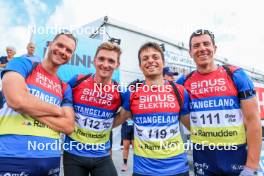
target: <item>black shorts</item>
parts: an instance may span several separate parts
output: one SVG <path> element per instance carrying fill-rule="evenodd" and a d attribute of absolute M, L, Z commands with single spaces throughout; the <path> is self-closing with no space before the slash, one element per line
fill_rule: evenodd
<path fill-rule="evenodd" d="M 92 176 L 117 176 L 117 172 L 113 162 L 110 156 L 98 157 L 90 158 L 92 157 L 86 157 L 74 155 L 66 152 L 64 152 L 63 159 L 64 171 L 64 175 L 67 176 L 88 176 L 89 174 Z"/>
<path fill-rule="evenodd" d="M 128 125 L 126 121 L 125 123 L 122 124 L 121 130 L 121 134 L 122 140 L 134 140 L 134 125 Z"/>

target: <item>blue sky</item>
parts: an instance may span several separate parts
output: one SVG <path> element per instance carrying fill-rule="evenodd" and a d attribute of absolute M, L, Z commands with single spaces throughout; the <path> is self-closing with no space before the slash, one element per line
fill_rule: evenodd
<path fill-rule="evenodd" d="M 11 11 L 10 14 L 9 18 L 10 27 L 13 27 L 19 25 L 26 26 L 31 24 L 29 23 L 33 23 L 37 25 L 42 25 L 46 23 L 52 13 L 54 13 L 56 6 L 61 5 L 59 4 L 63 1 L 59 0 L 1 0 L 0 4 L 7 8 Z"/>
<path fill-rule="evenodd" d="M 50 17 L 55 11 L 57 6 L 58 6 L 63 2 L 60 0 L 22 0 L 0 0 L 0 27 L 1 25 L 0 31 L 1 35 L 0 36 L 0 55 L 6 55 L 5 51 L 5 47 L 9 45 L 15 46 L 17 50 L 17 55 L 20 55 L 26 52 L 26 45 L 30 38 L 30 34 L 29 27 L 33 25 L 42 26 L 46 24 L 50 18 Z"/>
<path fill-rule="evenodd" d="M 261 0 L 241 1 L 219 0 L 218 1 L 204 0 L 199 1 L 195 0 L 135 0 L 131 1 L 119 0 L 98 0 L 96 1 L 82 0 L 0 0 L 0 55 L 5 55 L 5 47 L 8 45 L 16 45 L 18 55 L 26 52 L 25 46 L 30 37 L 29 26 L 61 26 L 65 28 L 70 27 L 79 27 L 107 15 L 115 19 L 177 41 L 188 43 L 188 39 L 191 32 L 199 28 L 206 28 L 212 30 L 215 34 L 218 47 L 217 54 L 228 59 L 240 64 L 257 68 L 264 71 L 264 60 L 262 51 L 264 51 L 264 26 L 263 19 L 264 13 Z"/>

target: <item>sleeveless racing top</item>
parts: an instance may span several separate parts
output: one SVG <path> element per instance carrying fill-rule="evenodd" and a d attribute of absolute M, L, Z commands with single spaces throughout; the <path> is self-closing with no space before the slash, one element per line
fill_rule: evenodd
<path fill-rule="evenodd" d="M 158 87 L 151 89 L 143 83 L 136 91 L 126 92 L 125 96 L 127 101 L 124 104 L 124 108 L 132 113 L 134 124 L 134 173 L 149 175 L 174 175 L 188 171 L 187 158 L 184 149 L 179 127 L 179 119 L 180 115 L 188 114 L 188 92 L 180 85 L 176 85 L 184 104 L 180 107 L 172 87 L 168 82 L 166 82 L 162 88 L 158 88 Z"/>
<path fill-rule="evenodd" d="M 232 66 L 231 65 L 230 70 L 233 74 L 233 80 L 227 73 L 223 67 L 218 67 L 218 69 L 208 74 L 200 74 L 196 71 L 185 81 L 184 86 L 189 93 L 190 97 L 191 138 L 193 143 L 209 145 L 227 146 L 245 144 L 246 140 L 245 128 L 243 122 L 243 115 L 240 109 L 240 98 L 238 96 L 239 92 L 254 92 L 254 87 L 252 82 L 244 72 L 242 69 Z"/>
<path fill-rule="evenodd" d="M 75 87 L 75 85 L 78 81 L 84 77 L 84 75 L 77 75 L 69 81 L 70 86 L 72 86 L 73 90 L 73 101 L 75 113 L 75 120 L 76 124 L 74 132 L 70 136 L 66 136 L 65 143 L 72 147 L 66 151 L 73 154 L 81 156 L 90 157 L 100 157 L 110 155 L 109 151 L 110 149 L 110 141 L 109 139 L 113 121 L 117 111 L 121 104 L 121 97 L 115 83 L 113 82 L 110 84 L 100 88 L 100 84 L 96 84 L 92 75 L 86 79 L 81 82 Z"/>
<path fill-rule="evenodd" d="M 29 157 L 31 158 L 48 157 L 60 156 L 60 147 L 59 142 L 60 134 L 50 128 L 46 125 L 25 114 L 20 113 L 7 106 L 6 101 L 0 112 L 0 156 L 13 157 Z M 46 102 L 59 106 L 72 106 L 71 102 L 72 100 L 71 88 L 64 83 L 56 76 L 51 75 L 43 69 L 42 65 L 38 64 L 33 70 L 33 63 L 29 60 L 22 57 L 14 59 L 10 62 L 2 73 L 2 77 L 7 71 L 13 71 L 18 73 L 24 77 L 28 88 L 31 94 Z M 62 100 L 66 99 L 70 100 L 62 104 Z"/>

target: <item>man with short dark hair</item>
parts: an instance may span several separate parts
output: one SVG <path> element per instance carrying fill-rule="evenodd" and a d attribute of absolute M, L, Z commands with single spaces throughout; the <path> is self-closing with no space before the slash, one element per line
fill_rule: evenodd
<path fill-rule="evenodd" d="M 10 61 L 1 75 L 3 84 L 3 91 L 6 101 L 0 112 L 0 175 L 30 175 L 39 176 L 48 175 L 59 176 L 60 170 L 60 157 L 61 153 L 60 136 L 60 132 L 67 134 L 73 133 L 74 127 L 74 114 L 72 106 L 72 95 L 71 88 L 57 76 L 57 71 L 60 66 L 67 63 L 70 59 L 76 48 L 76 39 L 70 34 L 60 33 L 54 39 L 49 46 L 47 54 L 41 63 L 34 63 L 29 59 L 22 57 L 17 58 Z"/>
<path fill-rule="evenodd" d="M 217 66 L 214 61 L 214 56 L 216 52 L 215 38 L 213 33 L 207 30 L 201 29 L 192 33 L 189 43 L 189 51 L 190 55 L 194 60 L 197 70 L 189 74 L 184 81 L 184 86 L 188 91 L 190 99 L 191 135 L 191 139 L 194 144 L 193 156 L 195 173 L 198 176 L 232 175 L 233 176 L 250 176 L 257 175 L 257 170 L 259 166 L 259 162 L 262 139 L 261 126 L 256 97 L 252 80 L 247 76 L 243 69 L 233 66 Z"/>
<path fill-rule="evenodd" d="M 134 120 L 134 161 L 133 176 L 143 176 L 147 175 L 151 176 L 155 175 L 164 176 L 189 176 L 189 168 L 187 160 L 187 156 L 184 150 L 183 143 L 180 133 L 179 126 L 180 119 L 187 127 L 189 122 L 188 115 L 189 111 L 188 106 L 189 97 L 187 92 L 183 86 L 167 81 L 163 79 L 164 56 L 162 50 L 158 44 L 153 42 L 148 42 L 141 46 L 138 53 L 139 66 L 146 79 L 135 84 L 139 86 L 132 85 L 135 89 L 126 91 L 125 95 L 123 109 L 121 109 L 119 117 L 115 120 L 114 127 L 124 122 L 128 117 Z"/>
<path fill-rule="evenodd" d="M 120 91 L 115 86 L 119 85 L 112 78 L 113 73 L 120 66 L 120 60 L 121 50 L 119 46 L 113 43 L 105 42 L 98 47 L 94 58 L 95 74 L 81 75 L 83 74 L 76 75 L 69 81 L 69 85 L 72 87 L 73 93 L 73 102 L 75 113 L 76 128 L 72 134 L 66 136 L 64 143 L 69 146 L 74 145 L 70 148 L 64 151 L 63 161 L 64 167 L 64 172 L 65 176 L 71 176 L 75 175 L 82 176 L 88 176 L 89 174 L 92 176 L 117 176 L 117 172 L 111 157 L 110 154 L 110 139 L 109 139 L 112 127 L 117 111 L 122 104 Z M 106 87 L 110 87 L 110 89 L 105 89 Z"/>

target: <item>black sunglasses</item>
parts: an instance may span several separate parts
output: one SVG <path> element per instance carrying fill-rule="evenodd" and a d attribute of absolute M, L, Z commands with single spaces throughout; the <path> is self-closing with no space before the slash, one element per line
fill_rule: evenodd
<path fill-rule="evenodd" d="M 67 30 L 68 29 L 64 29 L 62 30 L 54 37 L 53 41 L 57 39 L 59 36 L 64 35 L 65 35 L 74 40 L 76 45 L 77 45 L 78 41 L 78 40 L 71 31 Z"/>

